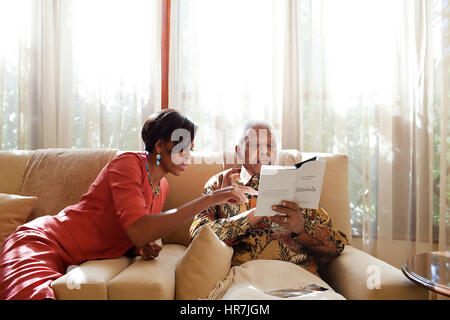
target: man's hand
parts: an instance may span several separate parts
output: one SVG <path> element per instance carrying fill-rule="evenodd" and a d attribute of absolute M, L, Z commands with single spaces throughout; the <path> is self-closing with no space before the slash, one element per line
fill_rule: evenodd
<path fill-rule="evenodd" d="M 230 218 L 230 221 L 235 221 L 244 217 L 248 217 L 247 218 L 251 226 L 255 226 L 258 222 L 262 220 L 263 217 L 261 216 L 254 216 L 256 209 L 251 209 L 244 212 L 238 214 Z"/>
<path fill-rule="evenodd" d="M 209 194 L 207 196 L 213 199 L 213 204 L 216 205 L 227 202 L 235 204 L 246 203 L 248 202 L 248 198 L 246 194 L 255 195 L 259 193 L 251 187 L 234 184 L 227 187 L 220 189 L 216 190 Z"/>
<path fill-rule="evenodd" d="M 151 260 L 157 257 L 162 248 L 162 247 L 155 242 L 150 242 L 142 247 L 139 251 L 139 253 L 144 260 Z"/>
<path fill-rule="evenodd" d="M 299 234 L 304 231 L 305 220 L 299 206 L 295 202 L 287 201 L 282 201 L 282 205 L 276 205 L 272 206 L 272 210 L 282 213 L 271 217 L 269 217 L 271 220 L 287 230 Z"/>
<path fill-rule="evenodd" d="M 235 183 L 240 177 L 240 173 L 241 169 L 237 168 L 232 168 L 227 170 L 226 170 L 223 176 L 223 178 L 222 185 L 218 187 L 220 188 L 224 188 L 229 186 Z"/>
<path fill-rule="evenodd" d="M 262 220 L 263 216 L 255 216 L 256 209 L 254 208 L 252 209 L 248 211 L 250 211 L 247 216 L 247 220 L 248 219 L 251 226 L 255 226 L 256 225 Z"/>

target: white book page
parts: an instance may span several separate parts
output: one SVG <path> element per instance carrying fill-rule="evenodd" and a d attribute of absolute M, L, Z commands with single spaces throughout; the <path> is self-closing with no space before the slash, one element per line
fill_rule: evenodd
<path fill-rule="evenodd" d="M 280 204 L 282 200 L 289 200 L 293 199 L 295 189 L 296 173 L 297 169 L 294 167 L 269 166 L 263 165 L 261 169 L 260 178 L 255 216 L 272 216 L 280 213 L 271 209 L 272 205 L 276 205 Z"/>
<path fill-rule="evenodd" d="M 326 162 L 325 160 L 320 158 L 317 160 L 304 163 L 297 171 L 294 194 L 294 198 L 298 205 L 302 208 L 318 209 L 320 199 L 323 180 Z"/>

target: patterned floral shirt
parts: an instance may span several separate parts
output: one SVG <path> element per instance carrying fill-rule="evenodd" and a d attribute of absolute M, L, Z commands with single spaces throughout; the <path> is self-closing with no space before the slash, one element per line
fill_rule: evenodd
<path fill-rule="evenodd" d="M 333 228 L 331 220 L 325 210 L 319 206 L 319 210 L 307 209 L 301 209 L 305 221 L 304 232 L 298 235 L 290 232 L 279 230 L 266 216 L 255 226 L 251 226 L 247 217 L 235 217 L 239 214 L 256 206 L 256 197 L 249 196 L 249 202 L 245 204 L 235 205 L 227 203 L 211 207 L 196 216 L 190 228 L 190 240 L 192 241 L 205 225 L 209 225 L 219 238 L 234 249 L 232 264 L 239 265 L 250 260 L 263 259 L 281 260 L 294 263 L 317 275 L 317 262 L 328 262 L 334 259 L 343 251 L 345 244 L 349 244 L 345 234 Z M 250 175 L 246 169 L 242 167 L 240 177 L 236 183 L 249 186 L 257 190 L 259 185 L 259 175 Z M 203 196 L 220 188 L 226 171 L 212 177 L 205 185 Z"/>

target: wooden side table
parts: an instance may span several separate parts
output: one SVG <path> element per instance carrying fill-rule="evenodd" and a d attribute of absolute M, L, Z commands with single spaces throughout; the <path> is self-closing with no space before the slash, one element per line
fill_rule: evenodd
<path fill-rule="evenodd" d="M 417 255 L 410 258 L 403 264 L 402 271 L 407 278 L 437 293 L 450 297 L 450 251 L 437 251 Z"/>

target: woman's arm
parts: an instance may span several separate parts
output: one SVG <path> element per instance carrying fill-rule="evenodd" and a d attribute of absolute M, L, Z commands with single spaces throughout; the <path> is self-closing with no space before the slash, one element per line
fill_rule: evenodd
<path fill-rule="evenodd" d="M 142 168 L 139 157 L 133 154 L 125 154 L 114 159 L 107 165 L 107 180 L 112 197 L 113 203 L 120 222 L 134 246 L 140 248 L 147 244 L 163 237 L 176 229 L 196 214 L 211 206 L 226 202 L 240 203 L 248 201 L 244 193 L 257 194 L 257 192 L 249 187 L 233 185 L 216 191 L 209 195 L 194 200 L 176 209 L 158 214 L 147 215 L 148 209 L 144 195 L 142 182 L 147 179 L 146 173 Z"/>
<path fill-rule="evenodd" d="M 239 242 L 242 237 L 247 233 L 250 228 L 259 222 L 259 218 L 254 216 L 254 210 L 250 210 L 234 216 L 229 216 L 227 212 L 223 212 L 219 206 L 211 206 L 197 215 L 193 221 L 189 231 L 190 241 L 192 242 L 199 233 L 206 225 L 210 226 L 213 231 L 223 242 L 230 246 L 231 246 Z M 202 195 L 208 195 L 219 189 L 232 184 L 231 177 L 235 173 L 240 172 L 240 169 L 231 169 L 210 179 L 205 185 Z"/>
<path fill-rule="evenodd" d="M 139 248 L 138 248 L 134 246 L 123 255 L 130 257 L 130 258 L 134 258 L 139 255 Z"/>
<path fill-rule="evenodd" d="M 254 194 L 257 192 L 249 187 L 233 185 L 219 190 L 191 201 L 181 207 L 158 214 L 146 215 L 137 220 L 126 230 L 129 238 L 136 247 L 141 247 L 147 243 L 163 237 L 168 234 L 174 231 L 181 225 L 186 222 L 196 214 L 210 207 L 225 202 L 240 203 L 247 202 L 247 197 L 243 194 L 246 192 Z"/>
<path fill-rule="evenodd" d="M 231 246 L 239 242 L 241 238 L 245 235 L 252 226 L 251 220 L 249 219 L 249 215 L 253 216 L 252 212 L 254 209 L 249 210 L 232 217 L 220 218 L 215 215 L 215 207 L 212 207 L 203 212 L 195 217 L 190 229 L 190 241 L 192 242 L 199 233 L 206 225 L 210 226 L 212 230 L 219 238 L 221 240 L 228 245 Z"/>

